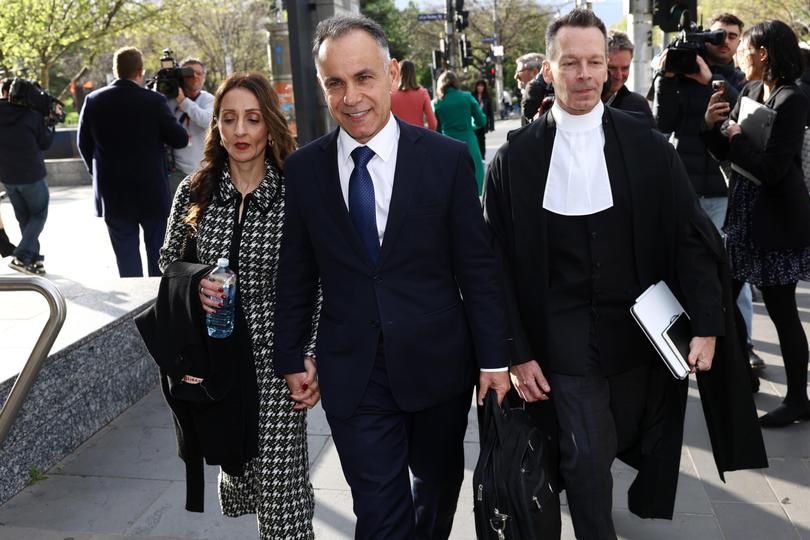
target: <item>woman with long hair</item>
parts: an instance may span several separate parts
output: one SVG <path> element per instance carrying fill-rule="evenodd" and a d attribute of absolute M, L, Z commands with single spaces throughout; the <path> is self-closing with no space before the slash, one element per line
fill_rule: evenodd
<path fill-rule="evenodd" d="M 810 197 L 804 184 L 800 154 L 808 111 L 808 101 L 794 83 L 801 73 L 798 41 L 792 29 L 780 20 L 760 22 L 744 32 L 737 51 L 737 61 L 749 80 L 732 111 L 721 90 L 712 95 L 704 118 L 708 131 L 702 135 L 708 147 L 718 159 L 730 161 L 734 170 L 730 185 L 728 210 L 724 228 L 732 273 L 735 281 L 735 298 L 744 282 L 759 286 L 769 315 L 776 328 L 787 376 L 787 393 L 781 405 L 759 419 L 762 427 L 780 427 L 810 418 L 810 402 L 807 395 L 808 343 L 800 320 L 795 297 L 797 281 L 810 278 Z M 756 146 L 753 136 L 737 123 L 742 103 L 748 98 L 777 112 L 765 149 Z"/>
<path fill-rule="evenodd" d="M 460 90 L 456 74 L 451 71 L 446 71 L 440 75 L 437 84 L 437 100 L 434 106 L 441 133 L 466 143 L 473 161 L 479 197 L 482 192 L 484 172 L 484 166 L 483 159 L 474 130 L 485 128 L 487 119 L 475 98 L 468 92 Z"/>
<path fill-rule="evenodd" d="M 428 129 L 437 130 L 437 121 L 431 103 L 430 97 L 426 89 L 417 84 L 415 66 L 411 61 L 403 60 L 400 64 L 400 82 L 398 88 L 391 95 L 391 110 L 396 117 L 408 123 L 422 127 L 426 125 Z"/>
<path fill-rule="evenodd" d="M 307 393 L 293 406 L 285 381 L 274 374 L 272 352 L 272 329 L 275 299 L 274 287 L 283 217 L 284 183 L 282 170 L 285 158 L 295 150 L 295 142 L 279 107 L 279 99 L 266 78 L 258 73 L 235 73 L 227 78 L 216 91 L 213 118 L 206 138 L 203 167 L 181 182 L 174 199 L 160 260 L 162 270 L 174 261 L 189 257 L 189 245 L 197 245 L 191 256 L 204 264 L 215 264 L 218 258 L 227 257 L 239 280 L 237 296 L 235 332 L 247 332 L 252 358 L 226 359 L 254 366 L 258 397 L 257 426 L 252 430 L 259 445 L 239 476 L 221 471 L 219 477 L 219 498 L 223 513 L 231 517 L 257 513 L 259 534 L 262 539 L 311 539 L 314 502 L 308 471 L 305 409 L 314 405 L 319 397 L 313 358 L 314 338 L 308 347 L 309 356 L 305 361 L 309 376 Z M 215 282 L 203 278 L 200 283 L 200 300 L 206 313 L 214 313 L 221 304 L 222 291 Z"/>
<path fill-rule="evenodd" d="M 475 83 L 473 95 L 484 113 L 487 120 L 486 126 L 475 130 L 480 152 L 483 158 L 486 158 L 486 150 L 485 137 L 487 132 L 494 131 L 494 115 L 491 97 L 488 90 L 487 81 L 480 79 Z"/>

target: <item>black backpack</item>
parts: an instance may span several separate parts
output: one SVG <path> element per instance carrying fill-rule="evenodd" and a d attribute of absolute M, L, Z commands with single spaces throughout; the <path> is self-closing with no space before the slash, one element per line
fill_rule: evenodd
<path fill-rule="evenodd" d="M 557 440 L 543 433 L 531 420 L 525 407 L 511 408 L 498 406 L 495 391 L 490 391 L 485 398 L 484 409 L 480 424 L 480 455 L 473 475 L 474 507 L 476 533 L 478 540 L 525 540 L 558 539 L 561 531 L 559 497 L 556 487 L 556 462 L 553 458 L 556 454 L 550 446 Z"/>

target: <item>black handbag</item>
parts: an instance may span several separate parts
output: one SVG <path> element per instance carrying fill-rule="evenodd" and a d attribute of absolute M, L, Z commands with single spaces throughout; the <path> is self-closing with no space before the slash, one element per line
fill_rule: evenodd
<path fill-rule="evenodd" d="M 491 391 L 486 395 L 480 433 L 481 446 L 479 458 L 473 474 L 474 510 L 477 539 L 482 540 L 536 540 L 550 538 L 559 538 L 561 529 L 558 493 L 556 489 L 552 445 L 554 440 L 533 423 L 525 407 L 503 408 L 498 405 L 495 392 Z"/>

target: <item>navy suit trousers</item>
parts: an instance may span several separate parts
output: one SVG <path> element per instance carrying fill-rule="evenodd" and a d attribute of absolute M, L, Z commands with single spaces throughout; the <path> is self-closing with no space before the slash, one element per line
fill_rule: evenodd
<path fill-rule="evenodd" d="M 166 218 L 144 218 L 139 220 L 119 218 L 105 216 L 105 221 L 115 255 L 120 277 L 143 277 L 142 261 L 140 253 L 139 227 L 143 229 L 144 242 L 146 249 L 148 272 L 148 276 L 160 276 L 161 274 L 158 264 L 159 252 L 163 242 L 166 230 Z"/>
<path fill-rule="evenodd" d="M 391 393 L 382 345 L 380 345 L 368 386 L 359 406 L 353 415 L 343 420 L 327 415 L 344 474 L 351 488 L 357 521 L 355 539 L 411 540 L 416 539 L 435 540 L 448 539 L 451 530 L 464 470 L 463 442 L 472 393 L 466 392 L 428 409 L 415 412 L 402 412 Z"/>

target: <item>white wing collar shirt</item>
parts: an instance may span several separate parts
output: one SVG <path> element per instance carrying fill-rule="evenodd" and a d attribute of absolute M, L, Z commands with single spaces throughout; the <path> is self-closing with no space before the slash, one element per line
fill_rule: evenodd
<path fill-rule="evenodd" d="M 380 244 L 382 244 L 388 216 L 393 188 L 400 133 L 399 125 L 391 113 L 386 125 L 370 140 L 364 145 L 356 141 L 344 130 L 340 129 L 337 141 L 337 148 L 338 170 L 341 189 L 345 204 L 348 210 L 348 193 L 350 176 L 354 169 L 354 161 L 351 154 L 354 149 L 360 146 L 367 146 L 376 153 L 369 162 L 367 166 L 374 188 L 376 221 Z"/>
<path fill-rule="evenodd" d="M 600 101 L 592 111 L 582 115 L 572 115 L 563 110 L 556 101 L 550 110 L 557 125 L 543 201 L 543 208 L 560 215 L 573 216 L 591 215 L 607 209 L 613 206 L 612 193 L 604 153 L 605 137 L 602 122 L 604 107 Z"/>

